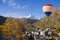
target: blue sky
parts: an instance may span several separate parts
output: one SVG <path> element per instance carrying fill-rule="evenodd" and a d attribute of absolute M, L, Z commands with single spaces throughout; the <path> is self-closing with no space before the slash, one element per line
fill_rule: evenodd
<path fill-rule="evenodd" d="M 42 10 L 43 5 L 48 3 L 51 4 L 56 8 L 60 7 L 60 0 L 0 0 L 0 15 L 5 16 L 9 16 L 21 18 L 26 17 L 30 14 L 34 15 L 35 17 L 40 18 L 44 17 L 45 15 Z"/>

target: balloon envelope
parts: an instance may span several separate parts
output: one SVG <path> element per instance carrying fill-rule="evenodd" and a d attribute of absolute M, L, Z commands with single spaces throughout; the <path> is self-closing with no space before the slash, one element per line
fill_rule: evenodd
<path fill-rule="evenodd" d="M 50 4 L 45 4 L 43 7 L 43 12 L 52 12 L 53 10 L 53 6 Z"/>
<path fill-rule="evenodd" d="M 43 7 L 43 11 L 47 16 L 51 16 L 50 15 L 53 11 L 53 6 L 50 4 L 45 4 Z"/>

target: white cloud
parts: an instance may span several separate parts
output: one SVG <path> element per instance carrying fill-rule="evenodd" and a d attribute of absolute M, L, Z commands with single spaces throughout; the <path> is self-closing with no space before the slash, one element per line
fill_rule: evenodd
<path fill-rule="evenodd" d="M 8 2 L 10 3 L 14 3 L 14 0 L 9 0 Z"/>
<path fill-rule="evenodd" d="M 7 0 L 3 0 L 1 1 L 5 3 L 6 1 Z"/>
<path fill-rule="evenodd" d="M 14 6 L 16 3 L 15 4 L 14 0 L 2 0 L 2 2 L 9 5 L 10 6 Z"/>
<path fill-rule="evenodd" d="M 22 6 L 14 2 L 16 1 L 13 0 L 2 0 L 2 2 L 14 8 L 18 8 L 23 9 L 27 7 L 28 7 L 28 5 L 24 5 Z"/>
<path fill-rule="evenodd" d="M 9 3 L 10 0 L 2 0 L 3 3 Z"/>
<path fill-rule="evenodd" d="M 18 8 L 23 9 L 28 7 L 28 5 L 22 5 L 24 6 L 18 5 L 13 8 Z"/>

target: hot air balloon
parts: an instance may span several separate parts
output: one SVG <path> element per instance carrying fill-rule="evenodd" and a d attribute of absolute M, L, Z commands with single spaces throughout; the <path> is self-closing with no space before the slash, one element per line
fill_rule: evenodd
<path fill-rule="evenodd" d="M 53 6 L 50 4 L 45 4 L 43 7 L 43 11 L 47 16 L 51 16 L 50 15 L 53 11 Z"/>

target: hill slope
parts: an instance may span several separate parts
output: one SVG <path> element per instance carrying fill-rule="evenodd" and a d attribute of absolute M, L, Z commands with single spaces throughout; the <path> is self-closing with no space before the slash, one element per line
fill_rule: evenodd
<path fill-rule="evenodd" d="M 34 26 L 44 29 L 48 27 L 48 26 L 52 26 L 50 27 L 58 32 L 59 30 L 60 32 L 60 8 L 57 8 L 55 12 L 53 12 L 49 18 L 45 16 L 45 17 L 38 21 L 33 24 Z"/>

